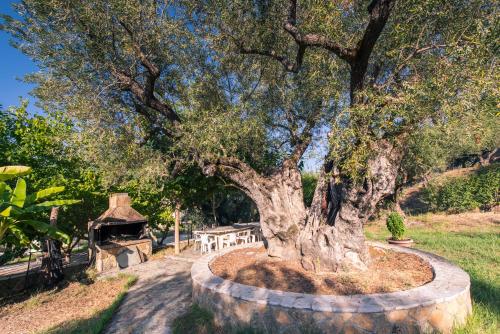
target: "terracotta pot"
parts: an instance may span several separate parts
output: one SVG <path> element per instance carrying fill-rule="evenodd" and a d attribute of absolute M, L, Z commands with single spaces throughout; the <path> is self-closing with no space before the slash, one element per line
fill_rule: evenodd
<path fill-rule="evenodd" d="M 388 238 L 387 240 L 389 244 L 392 244 L 404 247 L 411 247 L 413 243 L 413 240 L 409 238 L 408 239 L 400 240 L 395 240 L 391 238 Z"/>

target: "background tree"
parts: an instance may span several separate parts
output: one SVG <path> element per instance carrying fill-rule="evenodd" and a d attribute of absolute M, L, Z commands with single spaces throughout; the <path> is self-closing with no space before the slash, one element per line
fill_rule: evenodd
<path fill-rule="evenodd" d="M 70 145 L 68 139 L 74 129 L 68 120 L 59 115 L 36 115 L 30 116 L 27 110 L 28 104 L 24 100 L 19 107 L 6 110 L 0 110 L 0 127 L 1 137 L 5 140 L 0 143 L 0 165 L 13 164 L 26 165 L 32 167 L 33 172 L 26 176 L 29 183 L 30 191 L 39 191 L 47 187 L 60 186 L 65 187 L 65 192 L 58 194 L 58 199 L 78 199 L 82 202 L 76 206 L 61 207 L 58 216 L 60 229 L 64 231 L 71 239 L 62 246 L 67 256 L 86 234 L 88 221 L 96 218 L 107 206 L 107 194 L 103 188 L 97 171 L 72 153 L 74 146 Z M 48 221 L 48 213 L 39 219 Z"/>
<path fill-rule="evenodd" d="M 39 61 L 42 71 L 29 79 L 38 84 L 35 94 L 47 105 L 67 113 L 92 140 L 91 158 L 103 154 L 95 148 L 105 146 L 112 152 L 123 152 L 124 148 L 141 146 L 141 150 L 131 150 L 125 164 L 142 162 L 144 171 L 153 174 L 172 174 L 188 165 L 198 165 L 205 175 L 222 177 L 237 186 L 256 203 L 269 255 L 301 260 L 305 268 L 319 270 L 336 270 L 348 264 L 362 268 L 370 260 L 361 227 L 379 203 L 393 192 L 410 137 L 425 129 L 477 111 L 476 107 L 495 101 L 495 81 L 494 28 L 495 8 L 486 1 L 459 2 L 374 0 L 369 1 L 314 3 L 251 1 L 223 1 L 159 3 L 155 1 L 95 1 L 27 0 L 18 6 L 22 20 L 4 17 L 4 28 L 12 33 L 22 51 Z M 304 205 L 299 162 L 321 127 L 330 127 L 328 154 L 309 210 Z"/>

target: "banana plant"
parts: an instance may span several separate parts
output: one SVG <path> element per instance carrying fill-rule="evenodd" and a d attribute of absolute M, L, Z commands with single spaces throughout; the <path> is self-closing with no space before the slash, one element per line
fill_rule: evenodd
<path fill-rule="evenodd" d="M 61 206 L 74 204 L 80 202 L 79 200 L 49 200 L 51 197 L 64 191 L 64 187 L 52 187 L 38 191 L 32 194 L 27 195 L 27 183 L 21 176 L 27 175 L 31 172 L 31 168 L 24 166 L 6 166 L 0 168 L 0 244 L 4 242 L 7 237 L 21 245 L 26 245 L 30 243 L 26 230 L 33 229 L 52 238 L 58 239 L 66 243 L 69 242 L 69 237 L 64 233 L 55 227 L 43 222 L 33 219 L 34 214 L 43 211 L 47 210 L 54 206 Z M 17 178 L 16 184 L 13 190 L 5 181 Z"/>

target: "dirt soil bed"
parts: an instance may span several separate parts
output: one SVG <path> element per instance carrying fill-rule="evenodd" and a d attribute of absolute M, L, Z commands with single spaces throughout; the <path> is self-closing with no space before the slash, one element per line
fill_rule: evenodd
<path fill-rule="evenodd" d="M 3 300 L 0 306 L 0 332 L 12 334 L 44 332 L 52 328 L 62 327 L 74 321 L 92 318 L 98 312 L 108 308 L 123 290 L 127 282 L 127 276 L 112 279 L 100 280 L 90 284 L 84 284 L 77 282 L 71 282 L 66 285 L 56 289 L 39 293 L 29 296 L 19 296 L 15 299 Z"/>
<path fill-rule="evenodd" d="M 264 247 L 235 250 L 216 259 L 210 264 L 210 268 L 215 275 L 243 284 L 277 290 L 304 293 L 330 295 L 344 295 L 381 293 L 405 290 L 425 284 L 433 280 L 433 275 L 431 266 L 421 258 L 415 255 L 374 248 L 369 248 L 373 259 L 367 272 L 352 271 L 333 273 L 317 273 L 305 271 L 297 261 L 285 261 L 268 257 Z"/>

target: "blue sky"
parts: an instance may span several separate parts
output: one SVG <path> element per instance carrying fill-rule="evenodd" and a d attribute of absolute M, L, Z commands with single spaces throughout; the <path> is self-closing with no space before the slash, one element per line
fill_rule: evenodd
<path fill-rule="evenodd" d="M 27 98 L 30 102 L 30 111 L 37 111 L 34 105 L 34 98 L 28 95 L 33 86 L 19 80 L 26 74 L 37 71 L 37 65 L 26 56 L 9 44 L 9 35 L 0 30 L 0 53 L 1 57 L 0 70 L 0 103 L 3 108 L 19 104 L 19 97 Z M 16 13 L 12 10 L 11 5 L 14 1 L 2 0 L 0 3 L 0 13 L 15 16 Z"/>

